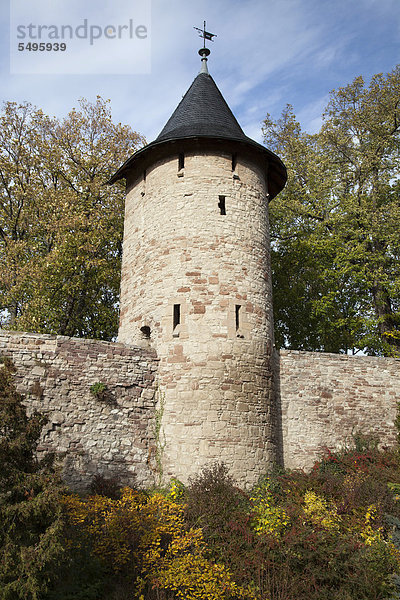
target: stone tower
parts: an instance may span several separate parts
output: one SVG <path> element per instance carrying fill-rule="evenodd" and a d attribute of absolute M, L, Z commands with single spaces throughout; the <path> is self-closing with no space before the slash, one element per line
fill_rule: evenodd
<path fill-rule="evenodd" d="M 159 412 L 161 427 L 157 442 L 164 479 L 175 476 L 184 481 L 210 462 L 223 461 L 240 484 L 252 484 L 275 459 L 274 402 L 271 360 L 273 344 L 273 323 L 270 266 L 268 203 L 286 184 L 286 169 L 277 156 L 245 135 L 207 70 L 208 48 L 198 52 L 202 57 L 202 68 L 157 139 L 134 154 L 114 175 L 111 183 L 125 177 L 127 186 L 122 272 L 119 341 L 131 345 L 149 344 L 156 349 L 159 359 Z"/>

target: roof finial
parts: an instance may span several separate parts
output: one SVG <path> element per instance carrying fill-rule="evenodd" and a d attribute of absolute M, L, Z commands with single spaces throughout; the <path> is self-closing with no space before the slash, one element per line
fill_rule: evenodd
<path fill-rule="evenodd" d="M 202 64 L 201 68 L 200 73 L 204 73 L 208 74 L 207 61 L 207 57 L 210 53 L 210 51 L 205 45 L 206 40 L 213 41 L 212 37 L 216 37 L 216 35 L 206 31 L 206 21 L 204 21 L 204 25 L 202 29 L 195 27 L 194 28 L 199 32 L 199 36 L 204 39 L 203 47 L 198 52 L 201 57 Z"/>

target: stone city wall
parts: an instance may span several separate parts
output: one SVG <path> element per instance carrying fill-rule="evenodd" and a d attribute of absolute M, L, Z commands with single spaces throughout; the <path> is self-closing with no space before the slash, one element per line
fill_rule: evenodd
<path fill-rule="evenodd" d="M 117 478 L 123 483 L 150 485 L 158 481 L 157 450 L 160 440 L 155 439 L 155 409 L 158 395 L 156 381 L 159 361 L 151 350 L 114 343 L 65 337 L 0 331 L 0 355 L 9 355 L 17 368 L 16 381 L 18 391 L 24 395 L 29 411 L 36 409 L 46 414 L 49 420 L 43 431 L 39 452 L 55 451 L 65 454 L 64 475 L 66 482 L 76 490 L 87 488 L 96 473 Z M 325 447 L 333 449 L 350 443 L 354 432 L 372 433 L 386 446 L 396 442 L 394 422 L 397 404 L 400 400 L 400 359 L 363 357 L 284 350 L 280 352 L 277 362 L 276 375 L 278 426 L 277 438 L 280 448 L 280 457 L 286 467 L 309 469 Z M 106 395 L 97 398 L 89 389 L 96 383 L 106 384 Z M 240 419 L 242 411 L 238 411 L 235 419 Z M 175 448 L 167 448 L 168 453 L 173 454 Z M 181 428 L 184 435 L 187 428 Z"/>
<path fill-rule="evenodd" d="M 284 467 L 309 469 L 320 455 L 323 448 L 334 449 L 351 443 L 354 433 L 371 434 L 380 440 L 381 445 L 393 445 L 396 440 L 395 421 L 397 405 L 400 400 L 400 359 L 383 358 L 285 350 L 280 352 L 279 368 L 280 390 L 281 437 Z"/>
<path fill-rule="evenodd" d="M 154 483 L 156 464 L 154 429 L 154 412 L 156 397 L 155 377 L 157 368 L 157 361 L 152 351 L 107 342 L 55 336 L 0 331 L 0 355 L 9 355 L 17 368 L 16 377 L 17 390 L 25 396 L 28 411 L 37 410 L 47 415 L 48 422 L 43 429 L 39 452 L 55 451 L 65 455 L 64 466 L 64 476 L 66 483 L 77 490 L 87 488 L 96 473 L 117 478 L 124 483 L 134 483 L 135 477 L 139 484 L 149 485 Z M 92 384 L 105 384 L 105 390 L 96 396 L 91 391 Z"/>

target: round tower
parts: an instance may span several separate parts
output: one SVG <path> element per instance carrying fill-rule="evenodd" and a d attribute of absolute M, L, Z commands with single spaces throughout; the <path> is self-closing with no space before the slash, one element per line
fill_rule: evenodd
<path fill-rule="evenodd" d="M 275 461 L 274 402 L 271 360 L 273 341 L 273 323 L 268 216 L 268 203 L 286 184 L 286 169 L 277 156 L 245 135 L 207 70 L 208 49 L 201 49 L 202 68 L 157 139 L 134 154 L 114 175 L 111 182 L 126 178 L 127 188 L 122 273 L 119 341 L 131 345 L 148 344 L 155 348 L 160 360 L 157 452 L 164 479 L 174 476 L 184 481 L 210 462 L 223 461 L 241 484 L 252 484 Z"/>

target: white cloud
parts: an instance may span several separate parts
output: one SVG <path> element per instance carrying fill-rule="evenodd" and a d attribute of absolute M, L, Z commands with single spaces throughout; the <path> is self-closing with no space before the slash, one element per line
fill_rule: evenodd
<path fill-rule="evenodd" d="M 207 29 L 218 35 L 210 46 L 212 51 L 209 61 L 210 72 L 247 135 L 260 140 L 261 122 L 268 111 L 277 118 L 288 101 L 292 104 L 304 127 L 311 131 L 317 129 L 322 108 L 330 90 L 348 83 L 357 75 L 390 70 L 398 59 L 398 30 L 400 22 L 400 11 L 395 10 L 399 0 L 371 0 L 323 2 L 316 0 L 205 0 L 200 3 L 183 0 L 152 0 L 151 60 L 151 74 L 116 75 L 114 70 L 111 74 L 102 76 L 90 75 L 10 75 L 8 71 L 8 23 L 6 18 L 0 18 L 0 65 L 4 100 L 29 100 L 48 113 L 63 117 L 82 96 L 94 101 L 97 94 L 110 99 L 115 120 L 128 123 L 151 140 L 157 135 L 200 69 L 200 58 L 196 53 L 202 42 L 192 27 L 202 27 L 203 20 L 207 18 Z M 82 4 L 82 12 L 67 0 L 48 0 L 49 7 L 63 17 L 98 19 L 114 18 L 123 19 L 130 15 L 132 0 L 85 0 Z M 76 56 L 77 64 L 90 61 L 88 55 Z M 127 47 L 124 60 L 129 62 L 134 47 Z M 117 63 L 112 48 L 109 54 L 110 65 Z"/>

